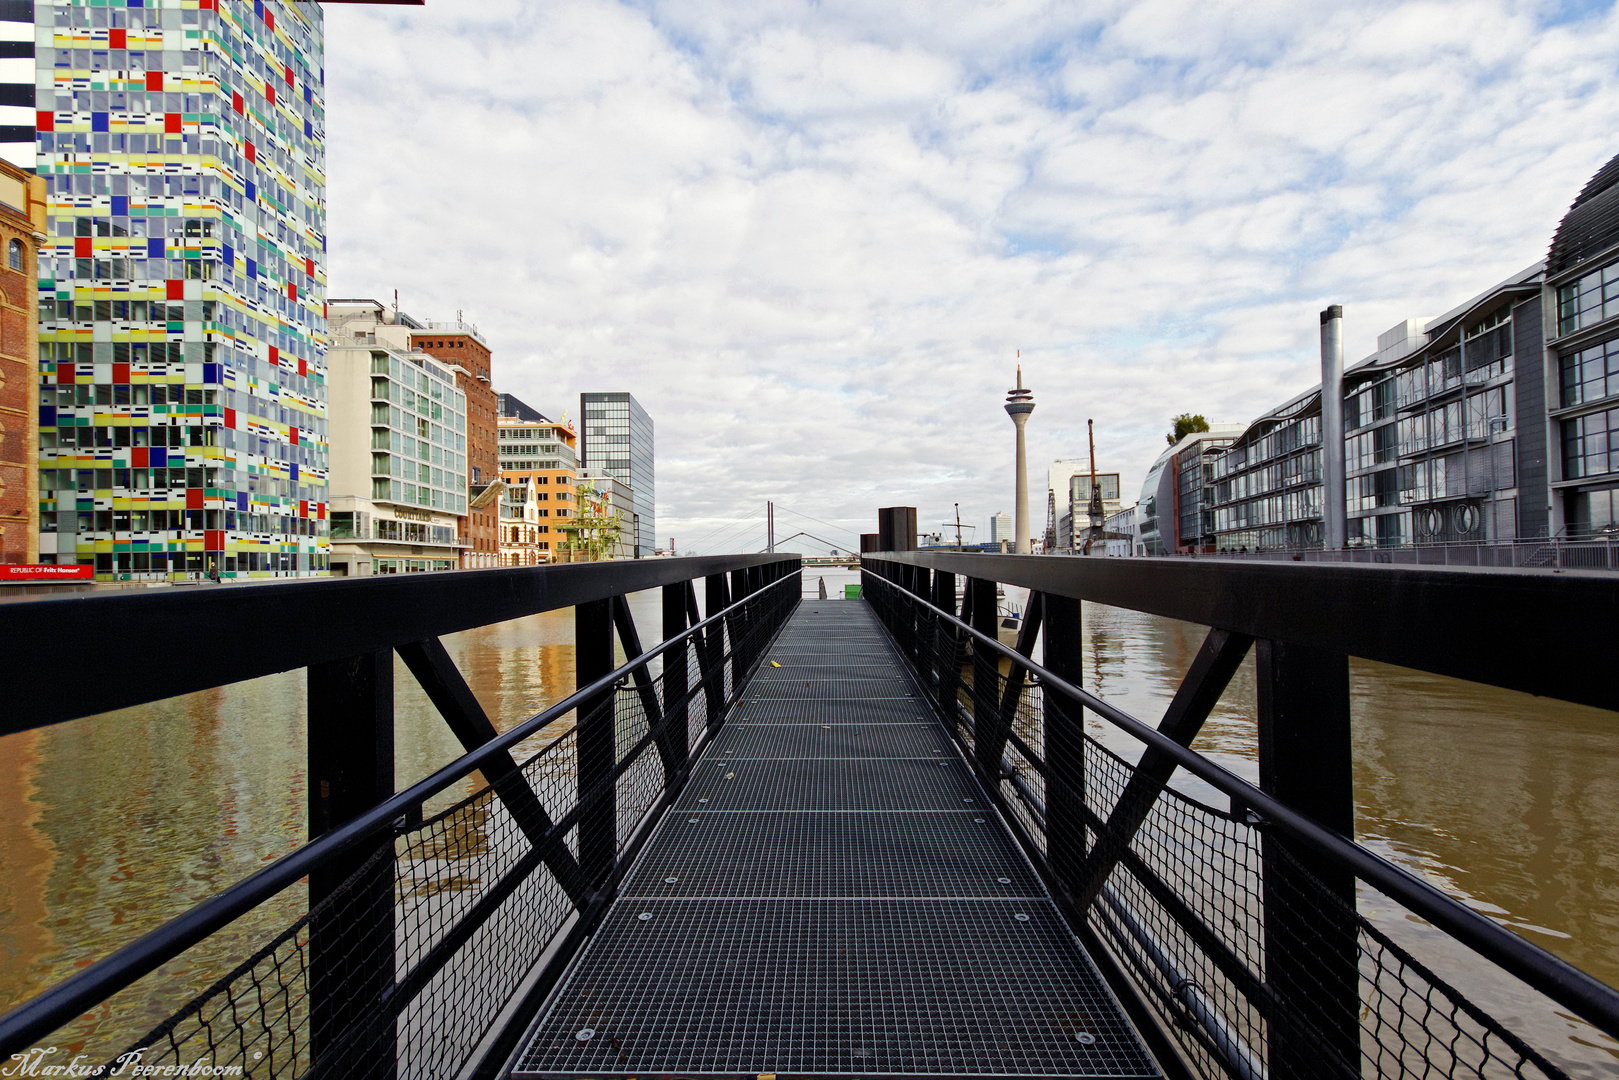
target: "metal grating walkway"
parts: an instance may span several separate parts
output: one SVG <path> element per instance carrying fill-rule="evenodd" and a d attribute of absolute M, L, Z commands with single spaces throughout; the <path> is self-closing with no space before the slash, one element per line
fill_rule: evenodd
<path fill-rule="evenodd" d="M 764 665 L 647 845 L 600 928 L 570 968 L 525 1041 L 513 1077 L 752 1076 L 1157 1077 L 1157 1070 L 940 723 L 934 719 L 870 609 L 860 603 L 806 600 L 767 655 L 780 666 Z"/>

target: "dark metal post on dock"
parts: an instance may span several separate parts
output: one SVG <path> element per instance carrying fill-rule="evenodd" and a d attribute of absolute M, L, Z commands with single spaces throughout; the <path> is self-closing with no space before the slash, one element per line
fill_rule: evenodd
<path fill-rule="evenodd" d="M 616 764 L 614 689 L 593 696 L 578 707 L 576 714 L 577 791 L 581 814 L 578 830 L 579 864 L 589 886 L 598 886 L 606 877 L 616 858 L 616 786 L 612 775 Z M 583 688 L 614 670 L 613 605 L 624 602 L 621 597 L 576 604 L 576 685 Z"/>
<path fill-rule="evenodd" d="M 957 712 L 956 705 L 960 681 L 960 673 L 958 637 L 953 627 L 940 620 L 936 628 L 934 642 L 937 671 L 937 701 L 948 725 L 955 729 Z M 938 570 L 934 575 L 934 605 L 955 614 L 955 574 Z"/>
<path fill-rule="evenodd" d="M 1048 686 L 1043 688 L 1043 726 L 1045 759 L 1047 763 L 1046 794 L 1048 862 L 1055 877 L 1071 890 L 1079 879 L 1086 853 L 1084 713 L 1078 702 Z M 1046 593 L 1043 628 L 1043 664 L 1049 671 L 1076 686 L 1082 686 L 1082 601 Z"/>
<path fill-rule="evenodd" d="M 1360 1076 L 1359 985 L 1355 879 L 1351 870 L 1285 844 L 1274 832 L 1266 831 L 1262 842 L 1266 972 L 1273 1002 L 1283 1003 L 1268 1024 L 1270 1080 L 1328 1076 Z M 1345 654 L 1263 638 L 1256 645 L 1260 789 L 1346 838 L 1353 838 L 1354 818 L 1348 662 Z"/>
<path fill-rule="evenodd" d="M 309 834 L 311 841 L 385 801 L 394 792 L 393 651 L 382 649 L 307 668 L 307 720 Z M 357 1045 L 356 1035 L 365 1031 L 367 1013 L 395 980 L 394 863 L 391 855 L 381 858 L 351 889 L 349 897 L 314 915 L 310 929 L 310 1027 L 312 1051 L 323 1055 L 346 1041 L 343 1053 L 354 1075 L 379 1080 L 394 1076 L 393 1029 L 372 1031 L 365 1045 Z M 355 847 L 352 856 L 325 864 L 309 874 L 309 908 L 315 913 L 377 849 L 373 844 Z M 391 837 L 380 833 L 376 842 L 391 845 Z"/>
<path fill-rule="evenodd" d="M 728 694 L 724 662 L 725 655 L 726 619 L 713 624 L 706 632 L 703 646 L 707 654 L 710 677 L 708 682 L 706 720 L 710 733 L 717 731 Z M 725 574 L 708 575 L 705 580 L 704 619 L 711 618 L 726 608 L 730 603 Z"/>
<path fill-rule="evenodd" d="M 936 622 L 935 615 L 920 603 L 916 603 L 915 651 L 917 658 L 917 669 L 924 686 L 932 685 L 936 675 L 937 652 L 934 647 Z M 930 602 L 933 594 L 933 572 L 926 568 L 917 568 L 915 595 Z"/>
<path fill-rule="evenodd" d="M 683 645 L 665 653 L 663 657 L 663 712 L 669 740 L 678 747 L 683 762 L 687 756 L 691 745 L 688 702 L 689 682 L 688 647 Z M 686 583 L 663 585 L 662 592 L 662 639 L 667 641 L 681 634 L 687 627 Z"/>
<path fill-rule="evenodd" d="M 741 688 L 749 668 L 746 654 L 747 644 L 750 639 L 751 613 L 746 608 L 730 617 L 732 637 L 732 688 Z M 738 570 L 731 573 L 730 586 L 730 601 L 734 604 L 746 598 L 752 591 L 747 570 Z"/>

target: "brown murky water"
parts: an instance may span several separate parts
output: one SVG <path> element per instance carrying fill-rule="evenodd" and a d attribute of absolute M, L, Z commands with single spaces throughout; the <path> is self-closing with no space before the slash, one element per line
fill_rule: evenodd
<path fill-rule="evenodd" d="M 294 672 L 0 739 L 0 1012 L 298 846 L 305 837 L 303 673 Z M 1619 983 L 1619 715 L 1357 661 L 1352 663 L 1358 838 L 1551 951 L 1612 984 Z M 573 690 L 572 611 L 567 609 L 446 638 L 446 646 L 497 725 L 505 730 Z M 1085 686 L 1149 723 L 1155 723 L 1203 639 L 1200 628 L 1090 604 L 1086 607 Z M 457 757 L 461 749 L 401 664 L 396 675 L 396 778 L 402 787 Z M 1200 736 L 1198 747 L 1248 779 L 1255 779 L 1252 660 Z M 221 942 L 218 956 L 196 955 L 185 969 L 164 975 L 190 986 L 297 916 L 304 899 L 293 889 L 262 920 Z M 1570 1021 L 1560 1037 L 1584 1046 L 1582 1075 L 1619 1074 L 1619 1055 L 1611 1042 Z M 631 600 L 644 641 L 657 641 L 659 596 L 649 592 Z M 828 572 L 828 593 L 840 595 L 848 573 Z M 1521 1004 L 1509 991 L 1499 991 L 1508 1011 Z M 1111 744 L 1120 740 L 1099 726 L 1094 733 Z"/>

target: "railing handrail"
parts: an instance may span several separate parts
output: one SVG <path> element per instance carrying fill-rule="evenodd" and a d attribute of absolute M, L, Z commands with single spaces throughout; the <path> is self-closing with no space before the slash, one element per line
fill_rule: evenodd
<path fill-rule="evenodd" d="M 314 868 L 386 828 L 428 799 L 509 752 L 511 748 L 595 696 L 614 688 L 637 670 L 774 589 L 798 579 L 790 573 L 724 608 L 644 653 L 351 820 L 313 840 L 44 991 L 0 1017 L 0 1061 L 20 1051 L 125 986 L 141 978 L 310 873 Z M 566 732 L 537 752 L 546 753 L 566 736 Z"/>
<path fill-rule="evenodd" d="M 0 597 L 0 684 L 28 709 L 0 709 L 0 736 L 410 643 L 542 612 L 754 566 L 792 560 L 796 555 L 735 555 L 580 563 L 351 578 L 275 580 L 193 588 Z M 70 649 L 44 650 L 47 642 L 98 642 L 97 678 L 85 679 L 81 660 Z M 148 655 L 148 643 L 172 638 L 178 628 L 186 630 L 184 655 Z"/>
<path fill-rule="evenodd" d="M 1286 640 L 1357 657 L 1619 712 L 1619 683 L 1610 674 L 1619 637 L 1619 574 L 1575 571 L 1543 575 L 1512 569 L 1199 559 L 1105 558 L 906 552 L 866 556 L 870 559 L 930 568 L 1247 634 L 1254 637 Z"/>
<path fill-rule="evenodd" d="M 1230 797 L 1234 804 L 1257 812 L 1263 824 L 1276 826 L 1328 858 L 1349 867 L 1356 876 L 1440 928 L 1485 958 L 1579 1015 L 1611 1036 L 1619 1039 L 1619 991 L 1521 937 L 1393 863 L 1307 818 L 1247 781 L 1061 677 L 891 580 L 884 583 L 902 591 L 914 602 L 969 635 L 972 640 L 1024 667 L 1046 685 L 1073 699 Z"/>

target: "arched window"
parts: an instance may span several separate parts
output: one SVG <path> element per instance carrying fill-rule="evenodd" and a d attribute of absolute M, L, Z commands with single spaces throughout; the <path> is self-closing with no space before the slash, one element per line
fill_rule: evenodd
<path fill-rule="evenodd" d="M 22 242 L 17 239 L 11 239 L 9 246 L 9 268 L 21 271 L 24 267 L 24 250 Z"/>

